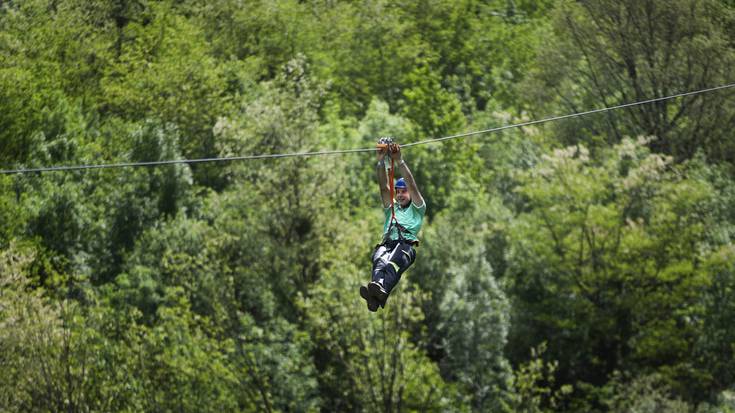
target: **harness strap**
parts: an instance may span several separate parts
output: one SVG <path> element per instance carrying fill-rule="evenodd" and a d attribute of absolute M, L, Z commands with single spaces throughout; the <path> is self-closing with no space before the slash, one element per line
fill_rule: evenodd
<path fill-rule="evenodd" d="M 391 157 L 391 164 L 389 170 L 389 177 L 388 175 L 391 207 L 391 220 L 387 231 L 386 232 L 384 242 L 388 241 L 390 236 L 391 231 L 394 225 L 397 229 L 397 233 L 400 241 L 404 240 L 403 232 L 408 232 L 403 226 L 399 224 L 395 214 L 394 195 L 395 197 L 394 178 L 394 161 Z"/>
<path fill-rule="evenodd" d="M 391 156 L 390 161 L 391 161 L 388 175 L 390 199 L 391 217 L 390 223 L 384 237 L 382 244 L 384 244 L 390 240 L 390 234 L 394 225 L 397 229 L 398 237 L 400 241 L 405 241 L 403 234 L 404 232 L 408 232 L 403 226 L 398 223 L 395 212 L 394 197 L 395 197 L 394 178 L 395 167 L 393 158 Z M 389 145 L 393 143 L 393 139 L 389 137 L 384 137 L 379 139 L 378 148 L 389 148 Z"/>
<path fill-rule="evenodd" d="M 389 183 L 389 187 L 391 207 L 391 211 L 392 215 L 391 220 L 391 226 L 394 220 L 397 222 L 395 214 L 394 201 L 395 190 L 394 185 L 394 162 L 392 157 L 391 159 L 391 165 L 389 169 L 389 178 L 388 176 Z"/>

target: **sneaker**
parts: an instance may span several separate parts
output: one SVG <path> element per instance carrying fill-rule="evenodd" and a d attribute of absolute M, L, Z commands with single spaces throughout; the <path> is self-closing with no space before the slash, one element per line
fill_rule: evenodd
<path fill-rule="evenodd" d="M 368 289 L 369 295 L 373 297 L 383 308 L 387 300 L 388 296 L 387 291 L 383 287 L 383 286 L 378 283 L 374 281 L 368 284 Z"/>
<path fill-rule="evenodd" d="M 362 298 L 366 300 L 367 304 L 368 310 L 372 312 L 376 312 L 378 308 L 379 304 L 377 300 L 369 294 L 368 288 L 365 286 L 360 286 L 360 295 Z"/>

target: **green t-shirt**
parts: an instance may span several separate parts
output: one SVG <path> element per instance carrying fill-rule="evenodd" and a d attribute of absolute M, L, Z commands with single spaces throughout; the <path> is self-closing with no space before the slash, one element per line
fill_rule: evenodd
<path fill-rule="evenodd" d="M 426 210 L 426 203 L 420 207 L 417 207 L 412 201 L 406 208 L 402 208 L 399 204 L 394 203 L 397 222 L 407 230 L 403 232 L 403 238 L 411 240 L 418 241 L 417 235 L 421 227 Z M 385 219 L 383 234 L 385 235 L 390 225 L 392 215 L 390 207 L 384 209 Z M 395 240 L 399 239 L 397 229 L 395 226 L 391 230 L 390 239 Z"/>

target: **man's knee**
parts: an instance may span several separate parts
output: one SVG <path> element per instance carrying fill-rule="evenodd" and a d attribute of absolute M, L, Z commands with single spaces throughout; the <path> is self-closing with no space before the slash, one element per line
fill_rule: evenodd
<path fill-rule="evenodd" d="M 382 246 L 377 246 L 373 251 L 372 255 L 371 257 L 373 262 L 377 261 L 384 255 L 386 251 L 384 247 Z"/>

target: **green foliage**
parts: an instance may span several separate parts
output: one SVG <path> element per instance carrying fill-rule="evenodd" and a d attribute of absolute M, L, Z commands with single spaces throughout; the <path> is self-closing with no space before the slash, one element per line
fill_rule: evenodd
<path fill-rule="evenodd" d="M 118 276 L 116 282 L 125 296 L 119 298 L 130 304 L 134 304 L 147 318 L 156 315 L 160 304 L 164 303 L 167 289 L 177 287 L 191 305 L 193 312 L 222 323 L 226 320 L 233 281 L 231 273 L 221 255 L 221 244 L 229 239 L 217 234 L 214 228 L 199 221 L 188 219 L 180 215 L 176 219 L 141 236 L 134 251 L 127 259 L 128 270 Z"/>
<path fill-rule="evenodd" d="M 569 369 L 574 369 L 576 380 L 597 384 L 605 382 L 608 374 L 617 369 L 657 371 L 682 386 L 676 390 L 694 399 L 701 398 L 702 371 L 691 365 L 687 357 L 702 331 L 699 319 L 704 311 L 699 302 L 699 292 L 709 284 L 710 275 L 699 266 L 707 228 L 717 225 L 700 206 L 716 195 L 707 182 L 687 176 L 685 169 L 675 173 L 667 167 L 669 160 L 644 150 L 645 140 L 624 140 L 600 163 L 593 162 L 581 146 L 556 151 L 526 175 L 527 183 L 519 189 L 528 199 L 528 211 L 520 216 L 511 229 L 510 268 L 516 305 L 517 327 L 511 341 L 518 348 L 526 348 L 531 337 L 548 337 L 552 358 L 560 360 L 560 375 L 566 380 L 571 377 Z M 563 351 L 570 346 L 575 346 L 576 352 Z"/>
<path fill-rule="evenodd" d="M 239 185 L 239 196 L 247 197 L 246 201 L 256 212 L 259 222 L 253 222 L 252 230 L 242 235 L 257 253 L 251 269 L 271 287 L 282 313 L 290 317 L 295 316 L 292 297 L 298 292 L 307 291 L 309 286 L 320 278 L 318 263 L 313 257 L 318 256 L 322 241 L 326 236 L 323 223 L 329 219 L 327 211 L 330 194 L 337 190 L 337 177 L 330 173 L 329 165 L 315 162 L 305 157 L 292 157 L 282 160 L 277 169 L 270 161 L 254 164 L 231 165 L 231 179 Z M 306 62 L 299 58 L 290 62 L 273 82 L 265 82 L 259 98 L 245 106 L 238 119 L 224 120 L 220 123 L 222 138 L 221 152 L 288 153 L 317 150 L 317 109 L 322 95 L 319 86 L 311 82 Z"/>
<path fill-rule="evenodd" d="M 429 205 L 416 263 L 404 276 L 385 309 L 372 315 L 358 295 L 358 286 L 369 279 L 370 255 L 383 223 L 372 153 L 65 171 L 0 176 L 0 411 L 387 411 L 732 411 L 734 337 L 732 333 L 735 222 L 730 92 L 720 91 L 560 122 L 403 148 L 403 153 Z M 518 0 L 303 1 L 169 0 L 29 0 L 0 2 L 0 168 L 5 169 L 372 148 L 378 136 L 395 136 L 401 144 L 508 125 L 541 117 L 644 99 L 726 83 L 732 62 L 733 2 L 680 0 L 565 2 Z"/>
<path fill-rule="evenodd" d="M 84 210 L 85 205 L 79 201 L 82 195 L 78 185 L 61 177 L 55 177 L 47 180 L 43 180 L 37 185 L 33 185 L 40 195 L 36 194 L 23 201 L 26 207 L 31 207 L 26 230 L 30 236 L 40 238 L 42 244 L 54 253 L 57 257 L 55 267 L 63 273 L 69 269 L 75 255 L 79 252 L 82 242 L 82 230 L 88 223 L 88 217 Z"/>
<path fill-rule="evenodd" d="M 316 299 L 305 301 L 310 329 L 315 335 L 315 342 L 319 349 L 316 359 L 317 364 L 324 367 L 319 377 L 322 388 L 329 391 L 325 407 L 338 410 L 373 410 L 385 412 L 400 411 L 443 411 L 451 407 L 459 411 L 466 411 L 457 401 L 456 390 L 439 375 L 438 367 L 430 361 L 410 339 L 409 327 L 422 319 L 415 302 L 417 295 L 403 291 L 390 299 L 386 309 L 377 314 L 368 313 L 357 293 L 358 284 L 352 279 L 357 270 L 353 265 L 347 264 L 336 268 L 328 274 L 325 283 L 316 287 Z"/>
<path fill-rule="evenodd" d="M 282 411 L 314 412 L 319 411 L 321 399 L 317 386 L 317 372 L 309 354 L 313 351 L 313 342 L 305 331 L 301 331 L 295 326 L 281 319 L 258 326 L 250 319 L 243 317 L 241 323 L 243 330 L 239 334 L 235 363 L 239 368 L 239 387 L 248 402 L 256 406 L 259 411 L 267 410 Z"/>
<path fill-rule="evenodd" d="M 556 411 L 560 406 L 560 402 L 573 391 L 571 385 L 563 385 L 557 389 L 555 385 L 555 373 L 558 368 L 558 361 L 545 361 L 543 357 L 547 349 L 546 343 L 542 342 L 538 347 L 531 349 L 531 357 L 529 361 L 520 366 L 516 373 L 514 384 L 518 392 L 514 401 L 514 412 L 533 413 L 547 411 Z"/>
<path fill-rule="evenodd" d="M 146 410 L 183 411 L 212 411 L 235 410 L 238 405 L 237 396 L 237 376 L 228 357 L 234 352 L 233 340 L 219 340 L 206 334 L 206 322 L 190 311 L 186 300 L 178 297 L 177 289 L 171 289 L 166 292 L 174 295 L 171 300 L 173 305 L 160 308 L 157 315 L 159 322 L 147 332 L 142 344 L 145 359 L 140 360 L 144 376 L 147 380 L 144 392 L 144 399 L 147 403 Z"/>
<path fill-rule="evenodd" d="M 51 349 L 52 343 L 57 340 L 60 324 L 58 307 L 48 303 L 40 289 L 34 291 L 29 288 L 31 284 L 27 272 L 34 257 L 35 252 L 12 243 L 0 256 L 0 355 L 0 367 L 4 372 L 0 377 L 0 409 L 10 411 L 30 410 L 33 400 L 33 393 L 37 383 L 41 383 L 43 379 L 43 360 Z"/>
<path fill-rule="evenodd" d="M 669 2 L 653 1 L 631 1 L 603 1 L 563 2 L 554 13 L 554 32 L 549 34 L 549 41 L 539 53 L 537 66 L 524 86 L 531 107 L 541 114 L 576 112 L 671 95 L 724 84 L 730 82 L 729 71 L 735 56 L 730 40 L 733 15 L 733 9 L 717 1 L 678 0 Z M 701 150 L 712 160 L 732 162 L 729 132 L 732 128 L 733 107 L 727 91 L 699 96 L 692 96 L 640 106 L 624 111 L 608 112 L 594 118 L 577 119 L 561 123 L 555 130 L 564 144 L 583 143 L 589 147 L 620 142 L 625 136 L 650 135 L 660 138 L 648 143 L 653 150 L 671 155 L 678 159 L 689 159 Z"/>
<path fill-rule="evenodd" d="M 610 386 L 615 387 L 612 391 L 613 397 L 608 403 L 610 412 L 632 412 L 651 413 L 664 411 L 675 413 L 679 412 L 683 413 L 691 411 L 690 406 L 680 400 L 674 399 L 669 395 L 670 391 L 662 381 L 661 377 L 655 375 L 651 375 L 621 382 L 617 381 L 618 377 L 613 380 Z"/>
<path fill-rule="evenodd" d="M 411 282 L 416 283 L 427 296 L 421 303 L 426 319 L 427 349 L 434 358 L 439 359 L 443 376 L 462 385 L 462 393 L 468 400 L 474 411 L 510 411 L 512 372 L 504 353 L 510 321 L 508 299 L 497 283 L 489 263 L 495 253 L 490 248 L 498 246 L 500 236 L 498 229 L 510 213 L 495 199 L 491 199 L 476 186 L 468 185 L 467 178 L 449 200 L 449 204 L 424 230 L 415 270 L 411 271 Z M 471 238 L 457 243 L 465 234 L 472 234 Z"/>
<path fill-rule="evenodd" d="M 181 212 L 194 210 L 198 207 L 192 193 L 193 178 L 189 166 L 180 164 L 154 168 L 133 168 L 123 174 L 107 170 L 91 171 L 81 174 L 71 183 L 84 194 L 86 208 L 82 214 L 88 221 L 78 233 L 84 254 L 78 254 L 79 267 L 84 269 L 94 283 L 100 284 L 112 281 L 123 268 L 125 257 L 133 250 L 136 243 L 148 227 L 155 223 L 175 216 Z M 103 126 L 100 131 L 107 144 L 125 150 L 128 156 L 123 161 L 145 162 L 180 158 L 178 142 L 179 134 L 175 127 L 150 121 L 140 124 L 131 124 L 115 121 Z M 89 143 L 82 148 L 83 156 L 99 156 L 108 151 L 97 143 Z"/>
<path fill-rule="evenodd" d="M 509 307 L 507 299 L 496 283 L 489 266 L 480 253 L 476 255 L 476 261 L 463 262 L 460 269 L 453 269 L 452 273 L 457 272 L 450 282 L 440 307 L 442 320 L 438 330 L 444 333 L 442 349 L 447 353 L 441 365 L 448 376 L 453 376 L 465 389 L 465 393 L 471 395 L 473 411 L 510 411 L 510 400 L 512 376 L 510 366 L 503 353 L 506 344 L 509 322 Z"/>
<path fill-rule="evenodd" d="M 735 301 L 732 296 L 735 288 L 735 257 L 732 245 L 728 245 L 721 248 L 710 255 L 704 265 L 705 270 L 710 276 L 710 282 L 702 295 L 704 310 L 702 325 L 702 334 L 699 338 L 696 347 L 699 362 L 703 364 L 701 368 L 709 373 L 707 377 L 709 382 L 710 397 L 714 397 L 717 392 L 727 387 L 726 383 L 733 382 L 733 364 L 735 360 L 735 338 L 729 324 L 735 315 Z"/>
<path fill-rule="evenodd" d="M 9 176 L 2 176 L 0 179 L 0 248 L 6 248 L 10 240 L 14 235 L 18 233 L 23 222 L 26 220 L 24 211 L 17 199 L 19 195 L 16 191 L 17 187 L 13 182 L 13 178 Z"/>
<path fill-rule="evenodd" d="M 227 112 L 227 102 L 221 98 L 226 88 L 224 66 L 212 57 L 202 29 L 175 11 L 171 2 L 145 2 L 145 11 L 140 18 L 131 18 L 124 27 L 120 28 L 117 56 L 106 68 L 101 84 L 102 92 L 100 104 L 105 112 L 133 120 L 152 118 L 175 124 L 182 132 L 182 154 L 188 157 L 212 156 L 211 127 L 217 116 Z"/>
<path fill-rule="evenodd" d="M 86 2 L 69 1 L 57 6 L 52 2 L 44 0 L 33 0 L 19 4 L 5 4 L 0 15 L 3 29 L 0 35 L 0 54 L 3 64 L 0 68 L 0 146 L 0 162 L 5 165 L 19 165 L 37 162 L 56 162 L 67 160 L 59 155 L 48 159 L 34 159 L 33 153 L 47 146 L 57 148 L 51 151 L 52 155 L 60 149 L 73 150 L 73 144 L 64 141 L 80 131 L 70 131 L 69 120 L 80 117 L 79 107 L 88 108 L 87 98 L 97 90 L 97 75 L 108 54 L 103 40 L 106 32 L 104 25 L 92 25 L 94 7 L 85 7 Z"/>
<path fill-rule="evenodd" d="M 431 72 L 426 65 L 420 65 L 409 74 L 407 79 L 409 86 L 403 93 L 405 98 L 404 109 L 405 116 L 418 125 L 425 136 L 430 137 L 441 137 L 459 131 L 463 125 L 463 118 L 460 108 L 459 101 L 456 96 L 447 91 L 442 89 L 438 75 Z"/>

